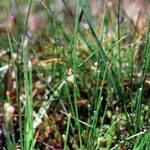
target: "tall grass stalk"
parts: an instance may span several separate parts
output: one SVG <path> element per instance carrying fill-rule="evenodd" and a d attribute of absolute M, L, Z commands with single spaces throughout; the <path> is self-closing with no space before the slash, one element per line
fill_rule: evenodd
<path fill-rule="evenodd" d="M 98 120 L 99 114 L 101 108 L 101 104 L 103 99 L 102 94 L 104 86 L 104 82 L 106 78 L 107 70 L 107 68 L 105 68 L 105 70 L 102 82 L 100 89 L 100 91 L 97 99 L 95 99 L 96 103 L 94 104 L 96 104 L 94 108 L 93 114 L 93 118 L 91 124 L 91 128 L 89 132 L 88 141 L 87 145 L 88 149 L 92 149 L 90 148 L 94 147 L 94 143 L 96 136 L 96 128 Z"/>
<path fill-rule="evenodd" d="M 22 123 L 22 112 L 21 114 L 22 108 L 22 103 L 20 98 L 19 98 L 20 96 L 21 82 L 19 69 L 19 65 L 17 61 L 16 59 L 15 61 L 14 54 L 15 54 L 13 50 L 12 42 L 10 34 L 8 32 L 8 37 L 9 45 L 10 49 L 11 59 L 12 62 L 15 75 L 16 85 L 16 91 L 18 106 L 19 123 L 19 127 L 20 135 L 19 133 L 20 137 L 20 141 L 21 149 L 22 149 L 24 148 L 23 143 L 23 138 Z"/>
<path fill-rule="evenodd" d="M 76 125 L 78 129 L 78 133 L 80 145 L 80 149 L 83 149 L 82 141 L 81 132 L 81 128 L 79 120 L 79 117 L 77 105 L 77 94 L 78 89 L 76 80 L 76 76 L 77 64 L 76 65 L 77 61 L 76 46 L 77 45 L 78 37 L 80 18 L 80 13 L 79 0 L 77 0 L 76 3 L 76 17 L 75 22 L 74 29 L 73 33 L 70 47 L 71 53 L 71 57 L 72 61 L 71 61 L 73 66 L 73 70 L 74 82 L 73 93 L 74 97 L 74 101 L 75 117 L 78 119 L 75 119 Z"/>
<path fill-rule="evenodd" d="M 28 24 L 28 20 L 30 13 L 32 4 L 32 0 L 29 0 L 28 8 L 27 15 L 25 22 L 24 29 L 23 38 L 23 42 L 24 44 L 25 37 L 27 30 Z"/>
<path fill-rule="evenodd" d="M 118 0 L 117 4 L 118 2 L 117 6 L 118 6 L 117 21 L 118 33 L 118 42 L 120 39 L 120 7 L 121 3 L 120 0 Z M 119 73 L 121 77 L 121 68 L 122 64 L 121 59 L 121 45 L 119 41 L 118 45 L 119 59 Z"/>
<path fill-rule="evenodd" d="M 146 77 L 148 70 L 148 69 L 150 62 L 150 24 L 149 24 L 147 33 L 146 42 L 146 43 L 144 51 L 143 68 L 141 80 L 141 86 L 137 93 L 138 93 L 138 97 L 136 103 L 136 107 L 135 105 L 136 109 L 135 115 L 136 117 L 136 125 L 135 130 L 136 132 L 134 133 L 138 132 L 139 132 L 139 131 L 142 127 L 142 119 L 141 121 L 142 116 L 141 112 L 142 108 L 141 108 L 143 97 L 143 95 L 145 87 L 145 83 Z"/>
<path fill-rule="evenodd" d="M 142 121 L 142 112 L 141 114 L 142 108 L 141 109 L 142 103 L 142 88 L 139 88 L 137 95 L 137 99 L 135 107 L 135 119 L 136 117 L 135 124 L 135 133 L 139 132 L 141 129 L 143 124 Z"/>
<path fill-rule="evenodd" d="M 109 76 L 111 80 L 112 83 L 116 89 L 122 105 L 123 111 L 125 112 L 127 120 L 131 121 L 130 120 L 130 117 L 127 111 L 126 104 L 125 105 L 126 98 L 124 90 L 122 87 L 120 79 L 118 77 L 110 67 L 106 56 L 105 53 L 104 49 L 101 42 L 99 40 L 96 34 L 92 23 L 91 18 L 89 14 L 91 14 L 88 11 L 87 2 L 84 0 L 82 1 L 80 0 L 80 2 L 82 9 L 84 13 L 84 15 L 87 21 L 93 37 L 95 40 L 97 44 L 99 50 L 100 56 L 102 60 L 103 65 L 102 69 L 104 70 L 105 67 L 107 67 Z"/>
<path fill-rule="evenodd" d="M 28 65 L 27 58 L 27 57 L 24 47 L 22 51 L 23 53 L 23 61 L 24 77 L 24 86 L 26 99 L 25 102 L 25 117 L 24 121 L 25 125 L 24 142 L 24 149 L 26 150 L 30 149 L 32 140 L 33 138 L 33 112 L 32 91 L 32 65 L 30 60 Z"/>

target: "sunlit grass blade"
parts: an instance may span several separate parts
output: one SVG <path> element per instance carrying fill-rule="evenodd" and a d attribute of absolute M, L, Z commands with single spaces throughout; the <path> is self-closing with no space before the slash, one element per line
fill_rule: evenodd
<path fill-rule="evenodd" d="M 18 109 L 19 121 L 19 125 L 20 135 L 19 133 L 20 137 L 20 143 L 22 150 L 23 148 L 23 138 L 22 123 L 22 115 L 21 110 L 22 112 L 21 108 L 22 110 L 22 103 L 19 97 L 20 97 L 21 82 L 20 77 L 19 69 L 17 60 L 15 60 L 14 55 L 14 53 L 12 43 L 11 37 L 9 33 L 8 34 L 8 38 L 10 49 L 11 58 L 12 62 L 15 75 L 16 85 L 17 85 L 16 88 L 17 99 L 18 105 Z"/>
<path fill-rule="evenodd" d="M 33 113 L 32 96 L 32 65 L 30 61 L 29 60 L 29 65 L 27 61 L 27 57 L 24 47 L 22 51 L 23 53 L 23 61 L 24 77 L 24 83 L 26 99 L 25 110 L 25 125 L 24 142 L 24 147 L 26 150 L 30 149 L 32 138 L 33 140 Z"/>

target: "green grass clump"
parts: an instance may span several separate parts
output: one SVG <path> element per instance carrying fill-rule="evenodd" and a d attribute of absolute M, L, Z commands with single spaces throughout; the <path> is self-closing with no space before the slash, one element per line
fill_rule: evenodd
<path fill-rule="evenodd" d="M 64 20 L 59 20 L 50 7 L 53 2 L 47 1 L 40 1 L 36 5 L 31 1 L 21 1 L 14 6 L 9 3 L 0 4 L 11 9 L 16 6 L 16 21 L 14 33 L 9 33 L 6 28 L 6 33 L 2 33 L 0 44 L 0 58 L 0 98 L 1 102 L 0 111 L 1 109 L 0 127 L 4 138 L 0 138 L 1 147 L 10 150 L 19 148 L 23 150 L 44 149 L 62 149 L 66 150 L 77 149 L 105 149 L 109 150 L 124 149 L 149 149 L 150 145 L 149 141 L 150 135 L 149 126 L 150 120 L 149 103 L 150 105 L 149 85 L 150 41 L 149 26 L 145 34 L 143 48 L 140 73 L 137 72 L 135 50 L 136 46 L 134 43 L 136 39 L 134 37 L 135 31 L 131 31 L 129 22 L 120 7 L 120 2 L 116 3 L 117 12 L 108 6 L 106 0 L 103 9 L 103 13 L 95 17 L 91 16 L 89 6 L 86 0 L 79 0 L 75 1 L 75 13 L 72 13 L 71 9 L 68 4 L 62 1 L 65 8 L 62 12 L 64 16 Z M 38 14 L 38 10 L 44 14 L 46 23 L 34 32 L 30 31 L 29 18 L 33 12 Z M 101 25 L 94 22 L 97 18 L 101 18 Z M 19 12 L 23 6 L 27 8 L 27 12 Z M 7 102 L 10 106 L 8 110 L 4 107 Z M 86 24 L 87 28 L 82 27 L 82 23 Z M 122 16 L 124 18 L 122 22 L 119 21 Z M 70 20 L 65 16 L 70 15 Z M 9 112 L 10 107 L 14 110 Z"/>

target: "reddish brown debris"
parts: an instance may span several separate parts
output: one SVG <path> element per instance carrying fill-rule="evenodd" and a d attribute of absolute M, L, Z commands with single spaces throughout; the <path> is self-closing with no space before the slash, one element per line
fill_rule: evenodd
<path fill-rule="evenodd" d="M 14 31 L 15 22 L 14 21 L 14 16 L 11 11 L 10 13 L 9 11 L 8 17 L 6 22 L 6 20 L 3 22 L 0 21 L 0 33 L 7 33 L 7 30 L 11 33 L 15 32 Z"/>

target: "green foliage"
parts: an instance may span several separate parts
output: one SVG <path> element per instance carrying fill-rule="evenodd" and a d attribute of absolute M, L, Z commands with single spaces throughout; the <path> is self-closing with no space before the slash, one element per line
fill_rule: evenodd
<path fill-rule="evenodd" d="M 31 1 L 20 1 L 16 6 L 18 9 L 16 15 L 15 33 L 8 32 L 1 37 L 0 44 L 0 48 L 6 52 L 0 61 L 0 98 L 2 105 L 9 102 L 16 109 L 17 123 L 15 122 L 13 117 L 8 121 L 6 116 L 7 112 L 2 107 L 3 121 L 4 126 L 3 130 L 5 138 L 5 147 L 9 150 L 15 149 L 18 144 L 22 150 L 44 149 L 48 149 L 52 148 L 69 150 L 70 149 L 106 149 L 111 150 L 124 148 L 127 149 L 148 149 L 150 145 L 148 140 L 150 136 L 148 127 L 150 114 L 149 107 L 149 93 L 144 92 L 149 88 L 149 79 L 148 79 L 150 59 L 150 35 L 148 30 L 144 46 L 142 61 L 141 72 L 137 74 L 135 54 L 134 33 L 129 33 L 131 30 L 126 17 L 121 23 L 119 18 L 124 16 L 119 3 L 117 5 L 118 10 L 117 18 L 114 11 L 111 12 L 107 11 L 107 1 L 105 2 L 104 9 L 102 16 L 101 25 L 95 23 L 93 18 L 90 14 L 89 7 L 86 0 L 79 0 L 75 1 L 75 15 L 70 13 L 71 20 L 64 18 L 62 22 L 57 18 L 50 6 L 52 1 L 39 1 L 36 5 Z M 35 32 L 30 32 L 29 23 L 29 17 L 33 12 L 38 14 L 39 10 L 43 12 L 46 17 L 46 25 Z M 21 5 L 27 7 L 27 13 L 23 14 L 19 13 Z M 65 7 L 61 13 L 72 12 L 70 7 Z M 8 9 L 6 8 L 8 3 L 2 2 L 0 8 L 5 5 L 4 10 Z M 87 26 L 87 28 L 82 27 L 83 21 Z M 11 85 L 15 82 L 15 88 Z M 113 19 L 109 19 L 111 15 Z M 11 79 L 13 74 L 14 78 Z"/>

